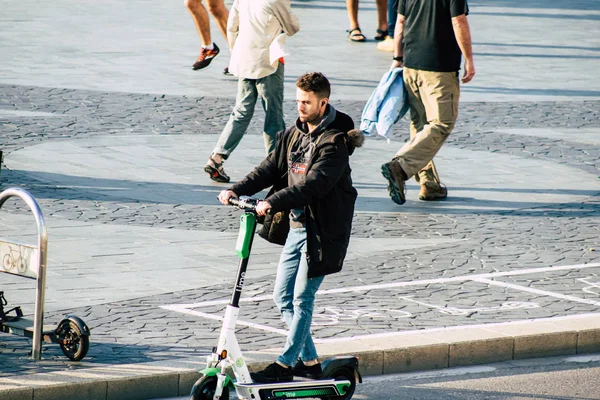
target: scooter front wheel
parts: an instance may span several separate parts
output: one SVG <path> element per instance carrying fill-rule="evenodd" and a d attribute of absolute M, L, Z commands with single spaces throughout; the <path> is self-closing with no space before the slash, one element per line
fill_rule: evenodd
<path fill-rule="evenodd" d="M 217 385 L 218 378 L 215 376 L 208 376 L 204 375 L 196 381 L 191 391 L 190 400 L 213 400 L 215 393 Z M 223 388 L 221 396 L 219 400 L 229 400 L 229 389 L 227 386 Z"/>
<path fill-rule="evenodd" d="M 330 398 L 332 400 L 350 400 L 355 392 L 356 386 L 356 377 L 354 371 L 348 368 L 340 368 L 332 372 L 333 373 L 329 376 L 336 381 L 349 381 L 350 385 L 345 388 L 345 392 L 343 395 Z"/>

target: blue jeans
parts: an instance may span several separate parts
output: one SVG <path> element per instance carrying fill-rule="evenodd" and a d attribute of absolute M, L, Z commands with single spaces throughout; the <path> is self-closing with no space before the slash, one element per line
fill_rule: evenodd
<path fill-rule="evenodd" d="M 259 79 L 239 79 L 236 103 L 227 123 L 220 135 L 213 153 L 222 154 L 226 160 L 243 138 L 252 118 L 257 100 L 260 98 L 265 114 L 263 133 L 266 152 L 268 154 L 275 149 L 276 134 L 285 129 L 282 109 L 284 92 L 284 65 L 280 62 L 277 70 L 272 74 Z"/>
<path fill-rule="evenodd" d="M 318 355 L 310 333 L 315 295 L 325 277 L 308 278 L 308 265 L 306 255 L 306 228 L 295 228 L 290 230 L 279 261 L 274 291 L 274 299 L 289 330 L 283 353 L 276 359 L 281 363 L 293 367 L 299 357 L 305 361 L 316 360 Z"/>
<path fill-rule="evenodd" d="M 392 38 L 394 37 L 394 32 L 397 19 L 398 15 L 398 1 L 400 0 L 388 0 L 388 8 L 387 12 L 388 18 L 388 36 Z"/>

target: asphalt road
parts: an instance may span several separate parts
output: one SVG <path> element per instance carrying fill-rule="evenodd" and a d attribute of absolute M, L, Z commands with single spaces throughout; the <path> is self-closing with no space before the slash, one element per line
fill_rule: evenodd
<path fill-rule="evenodd" d="M 362 384 L 358 386 L 353 400 L 473 400 L 478 399 L 497 400 L 567 400 L 600 399 L 600 353 L 592 355 L 525 360 L 470 367 L 452 368 L 443 370 L 389 375 L 365 378 Z M 163 400 L 182 400 L 188 397 L 178 397 Z"/>

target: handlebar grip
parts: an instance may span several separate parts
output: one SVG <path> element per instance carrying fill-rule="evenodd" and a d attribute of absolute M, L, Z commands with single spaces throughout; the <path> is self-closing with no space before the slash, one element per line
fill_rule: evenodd
<path fill-rule="evenodd" d="M 238 205 L 240 202 L 239 198 L 238 198 L 233 197 L 229 198 L 229 204 L 234 206 L 238 206 Z"/>
<path fill-rule="evenodd" d="M 255 211 L 257 205 L 259 200 L 252 198 L 243 196 L 239 198 L 233 198 L 233 197 L 229 199 L 229 204 L 234 206 L 240 209 L 246 210 Z"/>

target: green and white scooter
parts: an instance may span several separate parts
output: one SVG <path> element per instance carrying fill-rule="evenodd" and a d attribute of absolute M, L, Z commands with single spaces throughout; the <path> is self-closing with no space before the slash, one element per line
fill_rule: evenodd
<path fill-rule="evenodd" d="M 239 303 L 247 269 L 248 261 L 257 225 L 255 207 L 259 200 L 243 197 L 230 199 L 230 204 L 245 211 L 240 220 L 240 228 L 236 246 L 236 252 L 240 260 L 234 289 L 231 300 L 226 309 L 217 348 L 213 348 L 213 353 L 207 357 L 207 367 L 201 371 L 201 376 L 191 390 L 191 400 L 228 400 L 230 391 L 235 390 L 240 400 L 262 400 L 316 398 L 326 400 L 348 400 L 352 398 L 357 382 L 361 384 L 362 378 L 358 370 L 358 359 L 352 356 L 336 357 L 330 358 L 322 362 L 323 373 L 318 380 L 298 378 L 291 382 L 279 383 L 253 383 L 251 376 L 235 335 L 235 328 L 239 313 Z M 227 375 L 226 371 L 230 366 L 236 378 L 234 379 Z"/>

